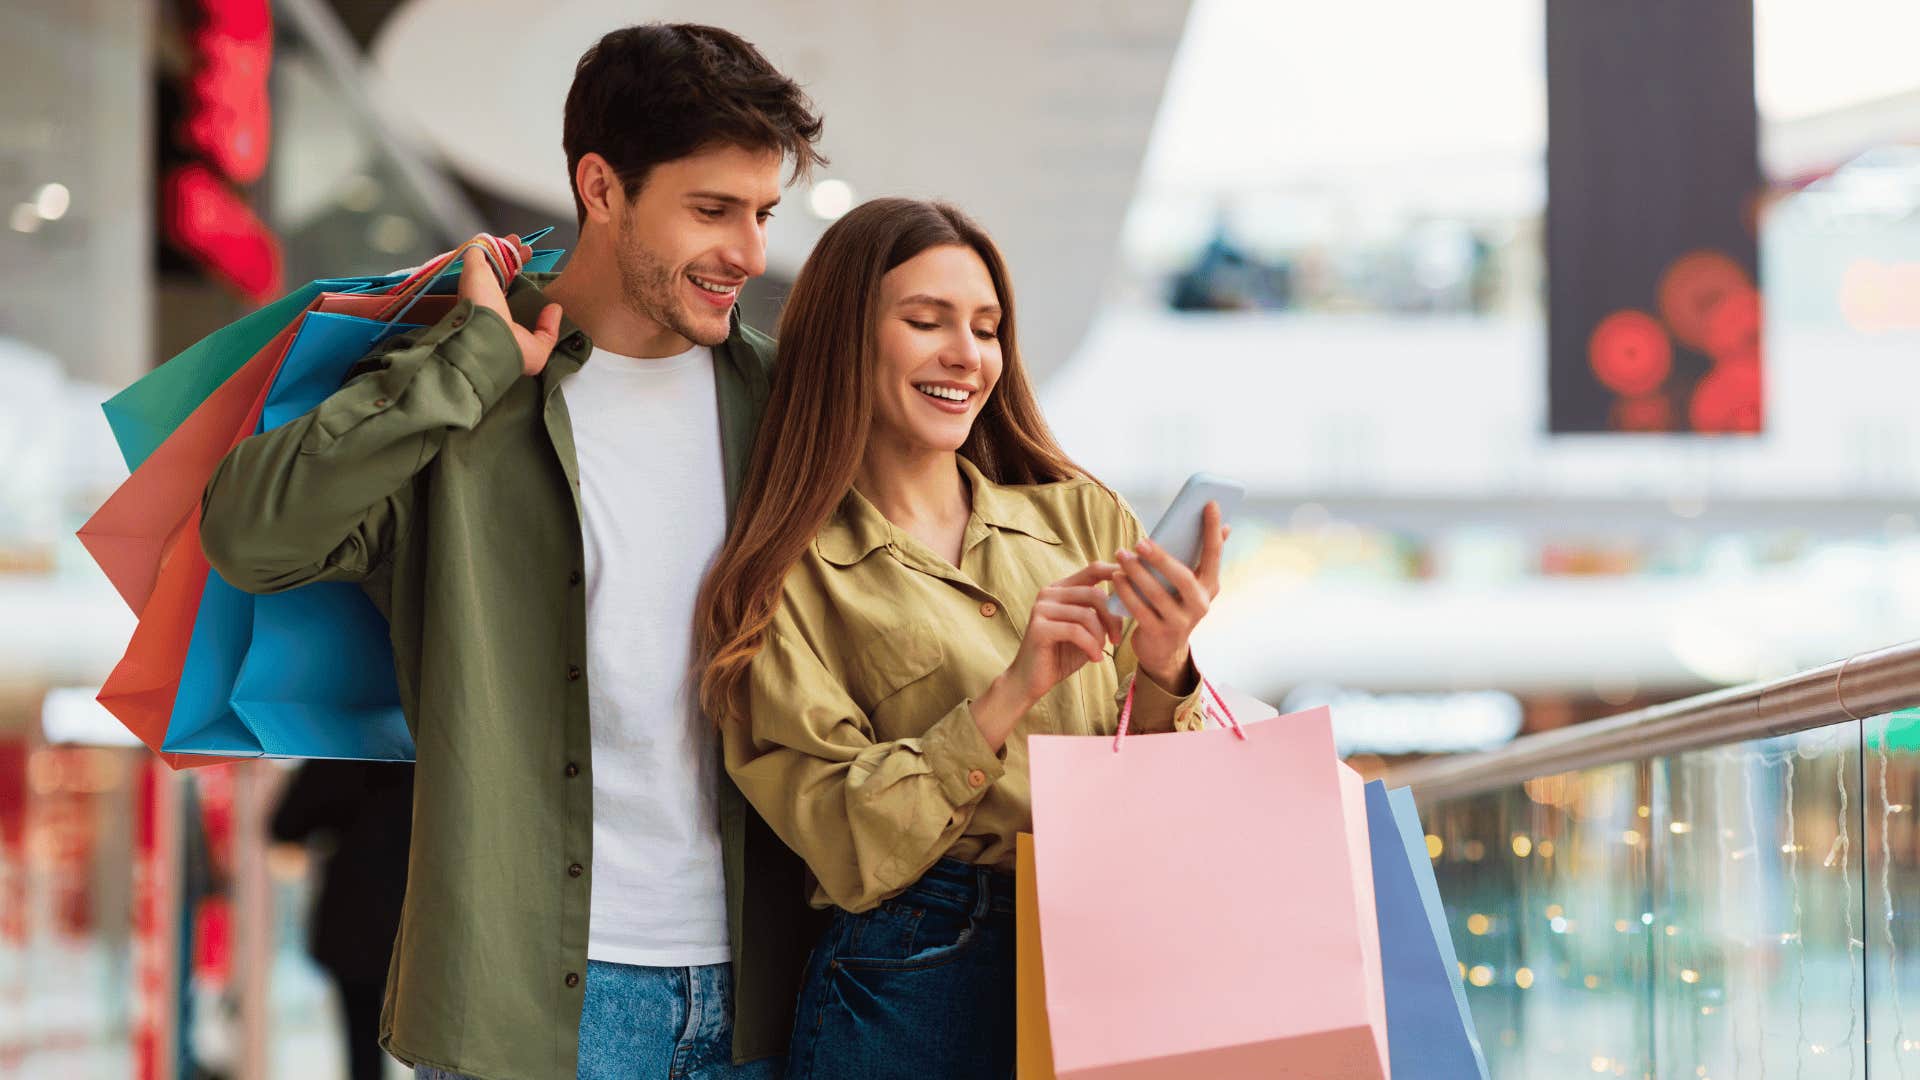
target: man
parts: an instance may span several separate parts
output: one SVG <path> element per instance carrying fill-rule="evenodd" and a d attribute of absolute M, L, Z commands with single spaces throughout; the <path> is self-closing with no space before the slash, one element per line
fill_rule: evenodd
<path fill-rule="evenodd" d="M 744 40 L 712 27 L 651 24 L 610 33 L 582 57 L 566 104 L 564 140 L 581 224 L 579 245 L 559 275 L 522 275 L 504 294 L 482 258 L 468 259 L 454 310 L 435 326 L 398 339 L 357 366 L 341 390 L 302 419 L 240 444 L 207 489 L 201 535 L 213 567 L 238 587 L 266 593 L 324 580 L 361 581 L 390 620 L 401 696 L 418 749 L 409 883 L 381 1021 L 383 1045 L 422 1074 L 482 1077 L 772 1076 L 785 1045 L 804 951 L 812 940 L 800 868 L 721 776 L 711 726 L 691 709 L 686 677 L 695 591 L 723 532 L 768 388 L 773 342 L 741 325 L 733 306 L 741 284 L 764 270 L 765 233 L 789 158 L 797 173 L 818 162 L 820 123 L 803 93 Z"/>

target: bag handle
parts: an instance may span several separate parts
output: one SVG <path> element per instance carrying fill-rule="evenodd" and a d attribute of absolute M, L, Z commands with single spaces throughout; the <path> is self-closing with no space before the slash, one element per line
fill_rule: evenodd
<path fill-rule="evenodd" d="M 1248 737 L 1223 698 L 1205 675 L 1200 675 L 1201 686 L 1207 696 L 1202 701 L 1203 715 L 1217 723 L 1230 728 L 1239 739 L 1244 740 Z M 1116 754 L 1120 751 L 1122 743 L 1129 731 L 1138 674 L 1137 668 L 1130 676 L 1126 696 L 1123 702 L 1113 748 Z M 1215 702 L 1219 707 L 1219 713 L 1214 710 Z"/>
<path fill-rule="evenodd" d="M 417 268 L 405 279 L 395 286 L 390 294 L 395 300 L 375 318 L 390 325 L 399 322 L 424 294 L 428 286 L 454 262 L 461 259 L 470 251 L 476 251 L 486 257 L 504 291 L 526 263 L 518 245 L 504 238 L 482 233 L 476 235 L 457 248 L 439 255 Z"/>

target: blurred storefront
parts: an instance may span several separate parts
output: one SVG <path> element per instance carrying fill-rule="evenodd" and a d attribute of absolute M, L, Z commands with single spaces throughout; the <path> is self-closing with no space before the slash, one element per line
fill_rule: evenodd
<path fill-rule="evenodd" d="M 361 47 L 344 12 L 325 6 L 185 0 L 159 5 L 29 0 L 11 5 L 0 57 L 9 90 L 0 101 L 0 261 L 0 375 L 12 389 L 0 401 L 0 929 L 0 1076 L 328 1076 L 344 1073 L 334 999 L 304 950 L 311 866 L 290 850 L 270 860 L 264 822 L 286 770 L 273 763 L 173 771 L 131 740 L 91 697 L 132 629 L 132 617 L 75 542 L 73 530 L 126 475 L 98 404 L 160 359 L 246 311 L 288 280 L 413 265 L 480 219 L 471 197 L 385 136 L 350 81 Z M 488 211 L 515 218 L 511 205 L 490 203 Z"/>

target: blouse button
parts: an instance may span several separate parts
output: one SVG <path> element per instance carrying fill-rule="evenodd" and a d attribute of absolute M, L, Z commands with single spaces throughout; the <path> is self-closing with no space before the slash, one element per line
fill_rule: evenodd
<path fill-rule="evenodd" d="M 997 614 L 998 608 L 996 604 L 990 600 L 980 605 L 980 612 L 983 617 L 992 618 Z"/>

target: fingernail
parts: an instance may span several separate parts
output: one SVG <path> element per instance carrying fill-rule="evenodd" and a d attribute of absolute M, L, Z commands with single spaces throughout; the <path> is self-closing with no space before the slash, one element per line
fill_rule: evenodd
<path fill-rule="evenodd" d="M 1151 552 L 1153 546 L 1151 540 L 1141 540 L 1137 546 L 1139 552 L 1143 554 Z"/>

